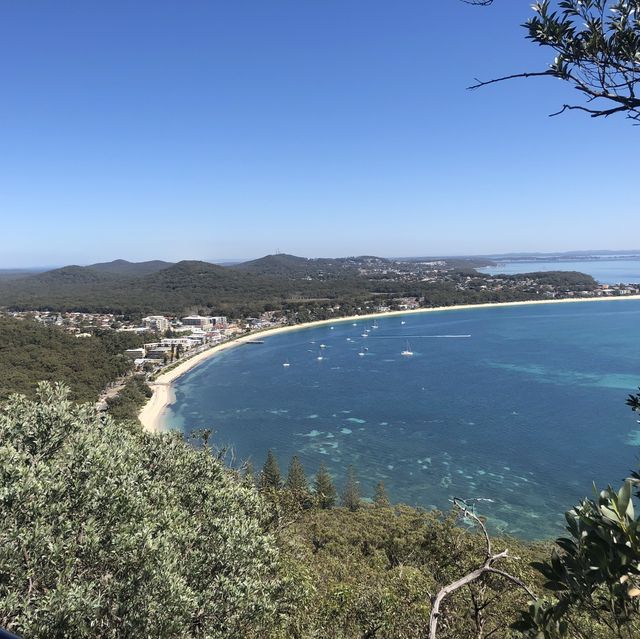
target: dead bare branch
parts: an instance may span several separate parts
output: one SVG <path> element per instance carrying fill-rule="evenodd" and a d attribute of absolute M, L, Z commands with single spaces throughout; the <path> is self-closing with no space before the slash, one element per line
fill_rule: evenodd
<path fill-rule="evenodd" d="M 535 593 L 518 578 L 505 571 L 495 568 L 493 564 L 509 556 L 508 549 L 498 553 L 493 553 L 491 539 L 483 521 L 468 505 L 468 501 L 456 497 L 452 501 L 455 507 L 459 509 L 461 516 L 472 519 L 480 528 L 485 539 L 486 549 L 485 561 L 480 566 L 459 579 L 441 588 L 432 600 L 432 607 L 429 624 L 429 639 L 437 639 L 437 632 L 441 606 L 444 600 L 450 595 L 461 588 L 479 580 L 488 574 L 494 574 L 507 580 L 524 590 L 531 599 L 537 600 Z"/>

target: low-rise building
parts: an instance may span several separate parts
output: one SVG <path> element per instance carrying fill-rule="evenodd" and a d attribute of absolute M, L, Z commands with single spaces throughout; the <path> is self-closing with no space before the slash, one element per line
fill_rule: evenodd
<path fill-rule="evenodd" d="M 140 358 L 144 358 L 146 352 L 144 348 L 140 347 L 141 348 L 134 348 L 125 350 L 125 355 L 135 360 Z"/>
<path fill-rule="evenodd" d="M 152 330 L 161 332 L 166 331 L 169 327 L 169 321 L 166 317 L 162 316 L 149 316 L 144 318 L 143 318 L 142 322 L 145 328 Z"/>
<path fill-rule="evenodd" d="M 212 326 L 212 317 L 206 316 L 194 315 L 183 317 L 181 320 L 183 325 L 188 326 L 204 328 L 208 328 Z"/>
<path fill-rule="evenodd" d="M 199 327 L 203 329 L 209 329 L 215 326 L 217 328 L 224 328 L 227 324 L 227 320 L 226 316 L 210 316 L 190 315 L 192 316 L 183 317 L 181 321 L 184 326 L 190 326 Z"/>
<path fill-rule="evenodd" d="M 146 358 L 156 360 L 163 360 L 166 358 L 171 356 L 171 347 L 159 346 L 147 351 Z"/>
<path fill-rule="evenodd" d="M 194 341 L 188 337 L 182 337 L 178 338 L 164 338 L 161 342 L 161 346 L 166 347 L 173 348 L 180 347 L 184 350 L 188 350 L 194 346 Z"/>

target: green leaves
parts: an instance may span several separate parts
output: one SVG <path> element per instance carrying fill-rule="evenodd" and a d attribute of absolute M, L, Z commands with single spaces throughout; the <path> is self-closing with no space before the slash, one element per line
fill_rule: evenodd
<path fill-rule="evenodd" d="M 546 72 L 522 73 L 509 76 L 498 80 L 532 76 L 550 75 L 568 82 L 584 95 L 587 105 L 564 105 L 562 112 L 567 109 L 579 109 L 595 117 L 622 113 L 635 120 L 640 120 L 640 100 L 637 96 L 640 79 L 638 65 L 640 59 L 640 3 L 636 0 L 562 0 L 553 4 L 548 0 L 534 2 L 532 9 L 535 15 L 523 25 L 527 32 L 527 38 L 543 47 L 549 47 L 553 53 L 553 59 Z"/>
<path fill-rule="evenodd" d="M 29 638 L 158 637 L 267 637 L 279 624 L 296 586 L 283 579 L 274 539 L 265 530 L 267 508 L 257 493 L 205 449 L 195 449 L 176 435 L 151 436 L 130 425 L 121 425 L 87 407 L 69 403 L 64 387 L 41 384 L 36 402 L 15 396 L 0 412 L 0 510 L 3 522 L 0 531 L 0 625 Z"/>
<path fill-rule="evenodd" d="M 591 500 L 584 500 L 565 515 L 570 536 L 558 539 L 549 561 L 532 564 L 546 579 L 545 588 L 555 593 L 555 599 L 545 599 L 530 608 L 528 612 L 523 614 L 516 627 L 528 637 L 562 637 L 566 631 L 565 614 L 589 615 L 592 623 L 606 627 L 628 627 L 627 632 L 633 634 L 632 627 L 639 632 L 640 560 L 640 520 L 635 518 L 632 490 L 639 480 L 627 479 L 617 492 L 608 487 Z"/>

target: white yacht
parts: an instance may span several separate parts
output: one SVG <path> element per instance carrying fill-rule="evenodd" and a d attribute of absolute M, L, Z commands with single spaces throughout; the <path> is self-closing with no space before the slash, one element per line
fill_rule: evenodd
<path fill-rule="evenodd" d="M 408 341 L 407 341 L 405 349 L 401 353 L 402 356 L 408 357 L 413 355 L 414 354 L 413 351 L 412 351 Z"/>

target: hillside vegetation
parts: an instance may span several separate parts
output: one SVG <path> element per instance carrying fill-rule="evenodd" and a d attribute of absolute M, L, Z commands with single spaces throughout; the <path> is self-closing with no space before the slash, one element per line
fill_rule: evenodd
<path fill-rule="evenodd" d="M 125 349 L 140 346 L 144 340 L 141 336 L 130 333 L 120 333 L 110 330 L 97 331 L 93 337 L 78 338 L 55 327 L 46 327 L 31 321 L 22 321 L 0 315 L 0 401 L 6 399 L 11 393 L 20 392 L 30 397 L 34 396 L 38 381 L 63 381 L 70 389 L 70 397 L 77 401 L 96 401 L 99 394 L 111 381 L 130 370 L 131 360 L 122 354 Z"/>
<path fill-rule="evenodd" d="M 145 637 L 235 639 L 427 639 L 433 598 L 448 588 L 438 619 L 438 639 L 630 639 L 639 635 L 638 532 L 640 524 L 632 505 L 629 481 L 619 493 L 604 491 L 595 500 L 586 500 L 567 514 L 568 536 L 558 542 L 549 561 L 549 545 L 530 545 L 511 539 L 494 539 L 490 547 L 500 561 L 492 571 L 456 590 L 453 585 L 486 563 L 487 542 L 466 517 L 459 526 L 454 516 L 389 504 L 380 489 L 373 504 L 363 503 L 345 488 L 342 507 L 335 507 L 329 493 L 331 479 L 316 477 L 314 491 L 309 488 L 302 467 L 292 461 L 286 481 L 282 481 L 274 457 L 261 473 L 258 492 L 248 472 L 243 475 L 227 467 L 208 443 L 208 433 L 187 443 L 178 434 L 149 435 L 132 423 L 119 423 L 91 408 L 68 401 L 64 387 L 43 383 L 34 402 L 16 395 L 0 409 L 0 512 L 0 625 L 30 639 L 77 639 Z M 515 583 L 523 583 L 538 600 L 531 604 L 531 595 Z"/>
<path fill-rule="evenodd" d="M 159 260 L 155 260 L 143 262 L 131 262 L 122 259 L 118 259 L 109 262 L 97 263 L 87 266 L 88 269 L 101 272 L 127 276 L 141 276 L 157 272 L 172 265 L 172 263 Z"/>
<path fill-rule="evenodd" d="M 18 310 L 38 310 L 108 312 L 126 315 L 153 313 L 179 314 L 196 311 L 238 317 L 257 314 L 270 310 L 293 312 L 340 306 L 342 316 L 373 298 L 388 303 L 394 297 L 408 296 L 422 298 L 427 306 L 466 303 L 534 299 L 541 295 L 532 287 L 521 289 L 514 285 L 514 276 L 494 276 L 494 281 L 504 281 L 505 286 L 484 290 L 488 277 L 463 266 L 460 260 L 445 269 L 446 275 L 429 281 L 424 277 L 431 267 L 370 257 L 313 260 L 286 255 L 273 255 L 246 263 L 227 267 L 199 261 L 183 261 L 172 265 L 162 262 L 131 264 L 120 260 L 88 267 L 70 266 L 26 277 L 0 282 L 0 306 Z M 596 283 L 588 274 L 535 273 L 525 276 L 542 285 L 552 281 L 563 290 L 578 290 L 594 288 Z"/>
<path fill-rule="evenodd" d="M 30 639 L 133 637 L 181 638 L 185 637 L 252 638 L 271 636 L 293 595 L 288 593 L 273 536 L 266 531 L 266 507 L 254 490 L 236 480 L 208 450 L 194 450 L 175 436 L 154 437 L 67 401 L 62 386 L 41 385 L 36 403 L 14 398 L 0 412 L 0 507 L 0 625 Z"/>

